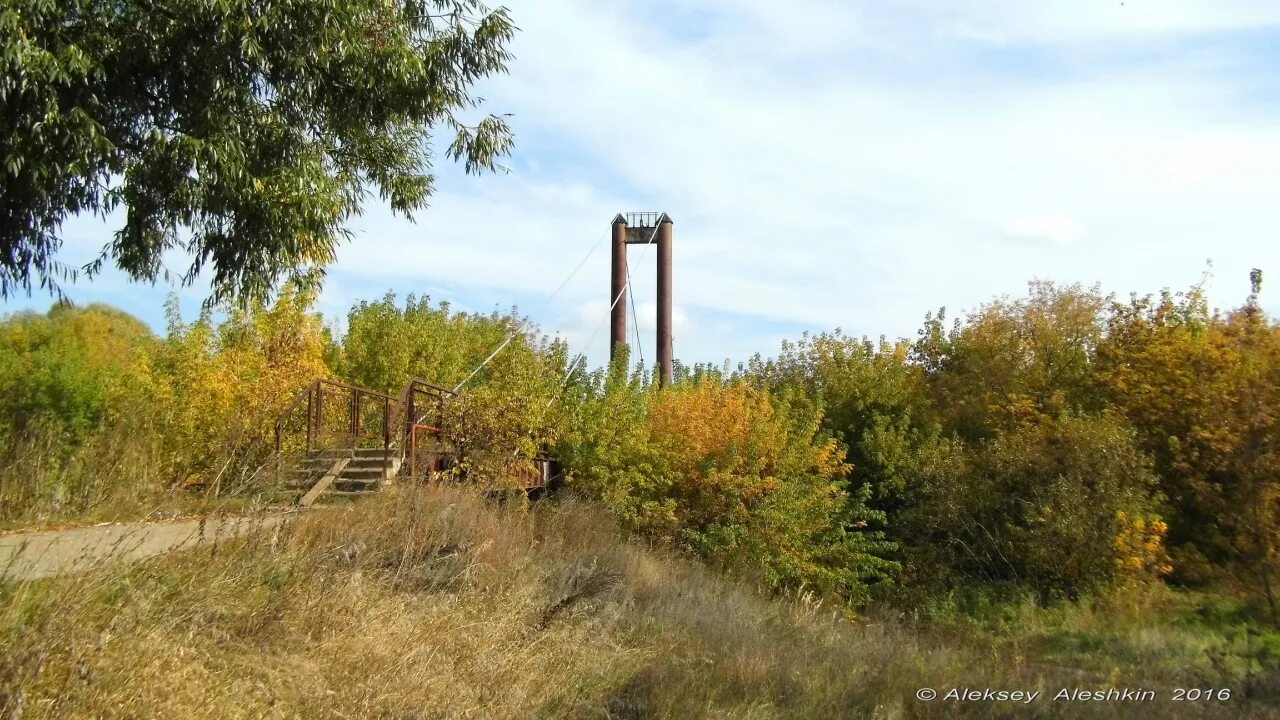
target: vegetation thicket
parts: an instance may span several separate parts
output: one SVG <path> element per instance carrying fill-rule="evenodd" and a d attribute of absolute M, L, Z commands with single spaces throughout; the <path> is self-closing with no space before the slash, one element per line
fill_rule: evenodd
<path fill-rule="evenodd" d="M 570 486 L 603 503 L 629 531 L 728 568 L 754 573 L 777 590 L 808 588 L 859 608 L 878 598 L 915 603 L 977 588 L 1009 598 L 1028 593 L 1043 604 L 1152 583 L 1240 594 L 1274 625 L 1280 556 L 1280 494 L 1276 462 L 1280 392 L 1280 327 L 1259 310 L 1260 274 L 1242 306 L 1225 313 L 1209 312 L 1201 290 L 1118 301 L 1093 289 L 1033 282 L 1027 297 L 998 299 L 945 327 L 945 311 L 927 317 L 916 341 L 874 342 L 836 332 L 802 337 L 771 359 L 756 357 L 730 372 L 710 367 L 680 367 L 673 387 L 659 392 L 650 373 L 625 361 L 590 373 L 518 313 L 467 313 L 411 296 L 355 304 L 339 337 L 324 328 L 307 287 L 289 285 L 272 303 L 254 302 L 184 321 L 171 303 L 167 335 L 159 338 L 137 320 L 100 304 L 13 315 L 0 324 L 0 430 L 6 439 L 2 518 L 12 524 L 146 507 L 196 493 L 234 499 L 262 491 L 261 483 L 245 482 L 270 455 L 273 421 L 312 378 L 329 377 L 396 394 L 411 377 L 465 389 L 448 407 L 445 430 L 474 480 L 498 485 L 537 451 L 552 450 L 566 463 Z M 471 373 L 506 337 L 514 338 L 477 375 Z"/>
<path fill-rule="evenodd" d="M 75 649 L 85 647 L 85 627 L 112 637 L 125 622 L 127 638 L 102 655 L 177 650 L 161 629 L 182 621 L 210 637 L 238 638 L 171 672 L 224 674 L 266 684 L 290 708 L 326 682 L 344 707 L 399 707 L 392 685 L 368 681 L 373 695 L 347 698 L 337 665 L 286 651 L 315 629 L 308 599 L 342 586 L 367 622 L 332 627 L 335 664 L 348 650 L 385 663 L 364 638 L 383 637 L 417 616 L 463 617 L 503 629 L 479 645 L 440 626 L 463 683 L 515 663 L 540 668 L 552 655 L 569 661 L 558 691 L 518 683 L 474 698 L 491 715 L 606 707 L 696 715 L 764 707 L 764 716 L 812 716 L 845 702 L 849 708 L 901 703 L 904 679 L 925 684 L 980 668 L 992 681 L 1112 687 L 1123 682 L 1225 684 L 1252 714 L 1264 718 L 1280 701 L 1280 633 L 1276 632 L 1276 575 L 1280 568 L 1280 326 L 1259 310 L 1259 275 L 1241 307 L 1224 313 L 1208 311 L 1200 289 L 1126 301 L 1101 296 L 1097 290 L 1035 283 L 1025 298 L 1002 298 L 945 327 L 945 313 L 928 316 L 916 340 L 854 339 L 838 331 L 787 342 L 775 358 L 753 358 L 734 369 L 679 367 L 673 386 L 660 390 L 645 367 L 627 360 L 587 372 L 561 343 L 515 312 L 463 313 L 423 297 L 357 303 L 336 335 L 315 311 L 315 292 L 290 284 L 272 301 L 207 309 L 190 321 L 170 302 L 165 335 L 104 304 L 10 315 L 0 322 L 0 519 L 10 527 L 232 505 L 241 513 L 269 498 L 275 419 L 317 376 L 398 393 L 412 377 L 450 386 L 467 382 L 447 405 L 445 431 L 474 484 L 501 489 L 536 451 L 552 450 L 565 464 L 572 501 L 593 520 L 528 520 L 520 503 L 467 513 L 466 541 L 422 540 L 410 515 L 430 524 L 470 493 L 405 489 L 345 515 L 301 524 L 288 541 L 248 540 L 217 562 L 174 558 L 150 569 L 103 570 L 92 578 L 3 585 L 7 660 L 0 671 L 11 699 L 45 697 L 85 663 L 93 681 L 58 702 L 92 714 L 109 706 L 148 712 L 183 698 L 119 693 L 131 674 L 111 669 Z M 858 675 L 858 685 L 816 670 L 814 656 L 844 662 L 851 646 L 882 660 L 900 645 L 902 658 Z M 564 612 L 570 621 L 532 655 L 519 648 Z M 234 693 L 230 684 L 220 696 L 228 713 L 271 698 Z M 560 578 L 554 591 L 516 588 L 531 575 Z M 200 601 L 164 587 L 227 587 Z M 138 612 L 110 615 L 102 599 L 128 597 Z M 746 615 L 736 620 L 699 619 L 735 602 Z M 271 680 L 244 664 L 254 656 L 280 670 Z M 678 559 L 681 554 L 721 571 L 722 582 Z M 332 566 L 334 555 L 374 553 L 352 565 Z M 782 604 L 767 610 L 753 587 L 776 595 Z M 556 532 L 595 538 L 589 552 Z M 685 702 L 710 687 L 700 711 Z M 815 606 L 835 612 L 835 619 L 807 616 Z M 474 376 L 472 371 L 508 338 L 512 339 Z M 673 576 L 681 589 L 650 590 Z"/>

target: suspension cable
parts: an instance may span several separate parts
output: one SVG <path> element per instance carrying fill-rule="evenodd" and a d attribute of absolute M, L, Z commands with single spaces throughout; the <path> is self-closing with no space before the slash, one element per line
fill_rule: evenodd
<path fill-rule="evenodd" d="M 518 329 L 509 334 L 495 350 L 478 365 L 473 370 L 466 378 L 453 388 L 452 392 L 455 394 L 501 351 L 518 334 Z"/>
<path fill-rule="evenodd" d="M 453 389 L 454 394 L 468 382 L 500 352 L 502 351 L 519 332 L 518 326 L 502 341 L 495 350 L 491 353 L 461 382 Z M 612 302 L 609 309 L 610 314 L 631 286 L 628 269 L 628 275 L 626 283 Z M 645 245 L 653 244 L 659 226 L 655 225 Z M 567 280 L 544 302 L 548 302 L 567 285 Z M 569 276 L 570 280 L 586 262 L 585 257 Z M 589 251 L 587 258 L 598 248 L 600 240 Z M 599 325 L 588 342 L 588 346 L 599 329 Z"/>
<path fill-rule="evenodd" d="M 606 230 L 598 238 L 579 263 L 550 295 L 544 300 L 544 304 L 549 303 L 563 290 L 582 268 L 599 247 L 605 236 L 610 232 Z M 455 394 L 498 354 L 501 350 L 505 348 L 518 333 L 519 329 L 515 328 L 471 373 L 452 389 Z"/>
<path fill-rule="evenodd" d="M 610 316 L 617 304 L 630 287 L 630 277 L 627 281 L 609 307 L 609 313 L 605 314 L 597 324 L 584 346 L 583 350 L 578 353 L 566 369 L 564 379 L 557 391 L 546 405 L 547 409 L 552 405 L 568 385 L 579 362 L 586 360 L 586 348 L 590 347 L 606 321 Z"/>
<path fill-rule="evenodd" d="M 643 345 L 640 333 L 637 311 L 637 305 L 634 294 L 634 289 L 631 280 L 631 275 L 629 269 L 629 262 L 624 263 L 626 271 L 626 286 L 630 300 L 631 309 L 636 341 L 636 347 L 639 355 L 640 361 L 643 365 L 644 360 L 643 351 Z"/>
<path fill-rule="evenodd" d="M 546 408 L 550 408 L 560 396 L 568 385 L 579 363 L 586 359 L 586 348 L 590 347 L 603 325 L 623 295 L 630 289 L 631 281 L 628 265 L 628 273 L 625 285 L 619 293 L 613 300 L 609 308 L 609 314 L 604 315 L 597 324 L 582 351 L 579 352 L 566 368 L 564 379 L 557 391 L 547 403 Z M 651 246 L 656 236 L 657 228 L 656 225 L 645 244 Z"/>
<path fill-rule="evenodd" d="M 574 269 L 565 279 L 551 294 L 544 302 L 548 303 L 556 297 L 568 284 L 572 279 L 582 268 L 599 247 L 610 230 L 607 230 L 603 232 L 590 249 Z"/>

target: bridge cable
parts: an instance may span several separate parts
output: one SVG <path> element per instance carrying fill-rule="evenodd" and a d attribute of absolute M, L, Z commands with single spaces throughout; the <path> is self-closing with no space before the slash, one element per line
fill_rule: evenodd
<path fill-rule="evenodd" d="M 569 383 L 580 362 L 586 360 L 586 350 L 594 341 L 604 323 L 623 295 L 630 288 L 630 277 L 628 272 L 627 282 L 617 296 L 613 300 L 609 308 L 609 313 L 602 317 L 600 322 L 598 322 L 587 342 L 566 369 L 564 379 L 556 393 L 548 402 L 546 407 L 549 408 L 557 400 Z M 649 245 L 653 244 L 658 228 L 655 226 L 648 239 L 644 244 Z"/>
<path fill-rule="evenodd" d="M 599 247 L 604 239 L 611 231 L 611 229 L 603 232 L 590 249 L 575 268 L 543 303 L 548 303 L 556 297 L 568 284 L 572 279 L 582 268 Z"/>
<path fill-rule="evenodd" d="M 629 295 L 636 341 L 636 346 L 639 356 L 642 365 L 644 361 L 643 350 L 643 344 L 641 336 L 637 313 L 637 304 L 635 299 L 631 276 L 629 269 L 629 262 L 624 263 L 626 271 L 626 286 Z"/>
<path fill-rule="evenodd" d="M 568 385 L 579 363 L 586 360 L 586 353 L 585 349 L 590 347 L 607 319 L 609 318 L 613 310 L 630 287 L 630 278 L 614 299 L 609 308 L 609 313 L 603 316 L 600 322 L 598 322 L 587 342 L 583 347 L 584 349 L 577 354 L 566 369 L 564 379 L 556 393 L 548 402 L 546 408 L 550 407 Z"/>
<path fill-rule="evenodd" d="M 578 264 L 551 294 L 542 302 L 545 304 L 550 303 L 568 284 L 582 268 L 599 247 L 604 239 L 611 231 L 611 229 L 603 232 Z M 518 327 L 513 329 L 508 335 L 470 374 L 454 387 L 453 392 L 457 393 L 459 389 L 468 382 L 515 338 L 519 331 Z"/>

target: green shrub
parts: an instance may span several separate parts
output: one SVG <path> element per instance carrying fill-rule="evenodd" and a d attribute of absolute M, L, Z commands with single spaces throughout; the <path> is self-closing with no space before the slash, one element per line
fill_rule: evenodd
<path fill-rule="evenodd" d="M 1075 596 L 1118 579 L 1123 559 L 1116 540 L 1123 529 L 1121 513 L 1140 518 L 1152 514 L 1155 480 L 1148 457 L 1137 448 L 1132 428 L 1109 417 L 1084 418 L 1065 416 L 1054 421 L 1033 423 L 1000 435 L 968 451 L 952 443 L 940 443 L 931 456 L 922 456 L 918 504 L 901 516 L 900 536 L 916 538 L 909 549 L 912 567 L 929 567 L 946 582 L 1012 583 L 1035 590 L 1044 599 L 1056 594 Z"/>

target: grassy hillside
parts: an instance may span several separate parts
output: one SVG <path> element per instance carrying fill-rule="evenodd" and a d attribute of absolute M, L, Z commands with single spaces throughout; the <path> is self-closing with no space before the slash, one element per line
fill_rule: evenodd
<path fill-rule="evenodd" d="M 875 613 L 856 618 L 809 595 L 765 596 L 753 578 L 732 578 L 626 538 L 593 504 L 562 498 L 527 508 L 490 502 L 467 490 L 436 488 L 393 491 L 359 505 L 310 513 L 287 527 L 233 542 L 70 578 L 0 586 L 0 715 L 7 717 L 314 717 L 318 718 L 545 717 L 685 718 L 856 717 L 1277 717 L 1276 678 L 1248 656 L 1270 637 L 1234 639 L 1206 615 L 1180 615 L 1176 596 L 1132 596 L 1128 606 L 1064 606 L 1056 611 L 1009 605 L 952 612 L 938 605 L 929 619 Z M 918 701 L 919 688 L 991 688 L 1056 693 L 1059 688 L 1098 689 L 1111 686 L 1155 689 L 1159 699 L 1143 703 L 1056 702 L 1043 695 L 1029 707 L 1013 703 Z M 1169 700 L 1173 687 L 1232 687 L 1232 700 L 1194 703 Z"/>

